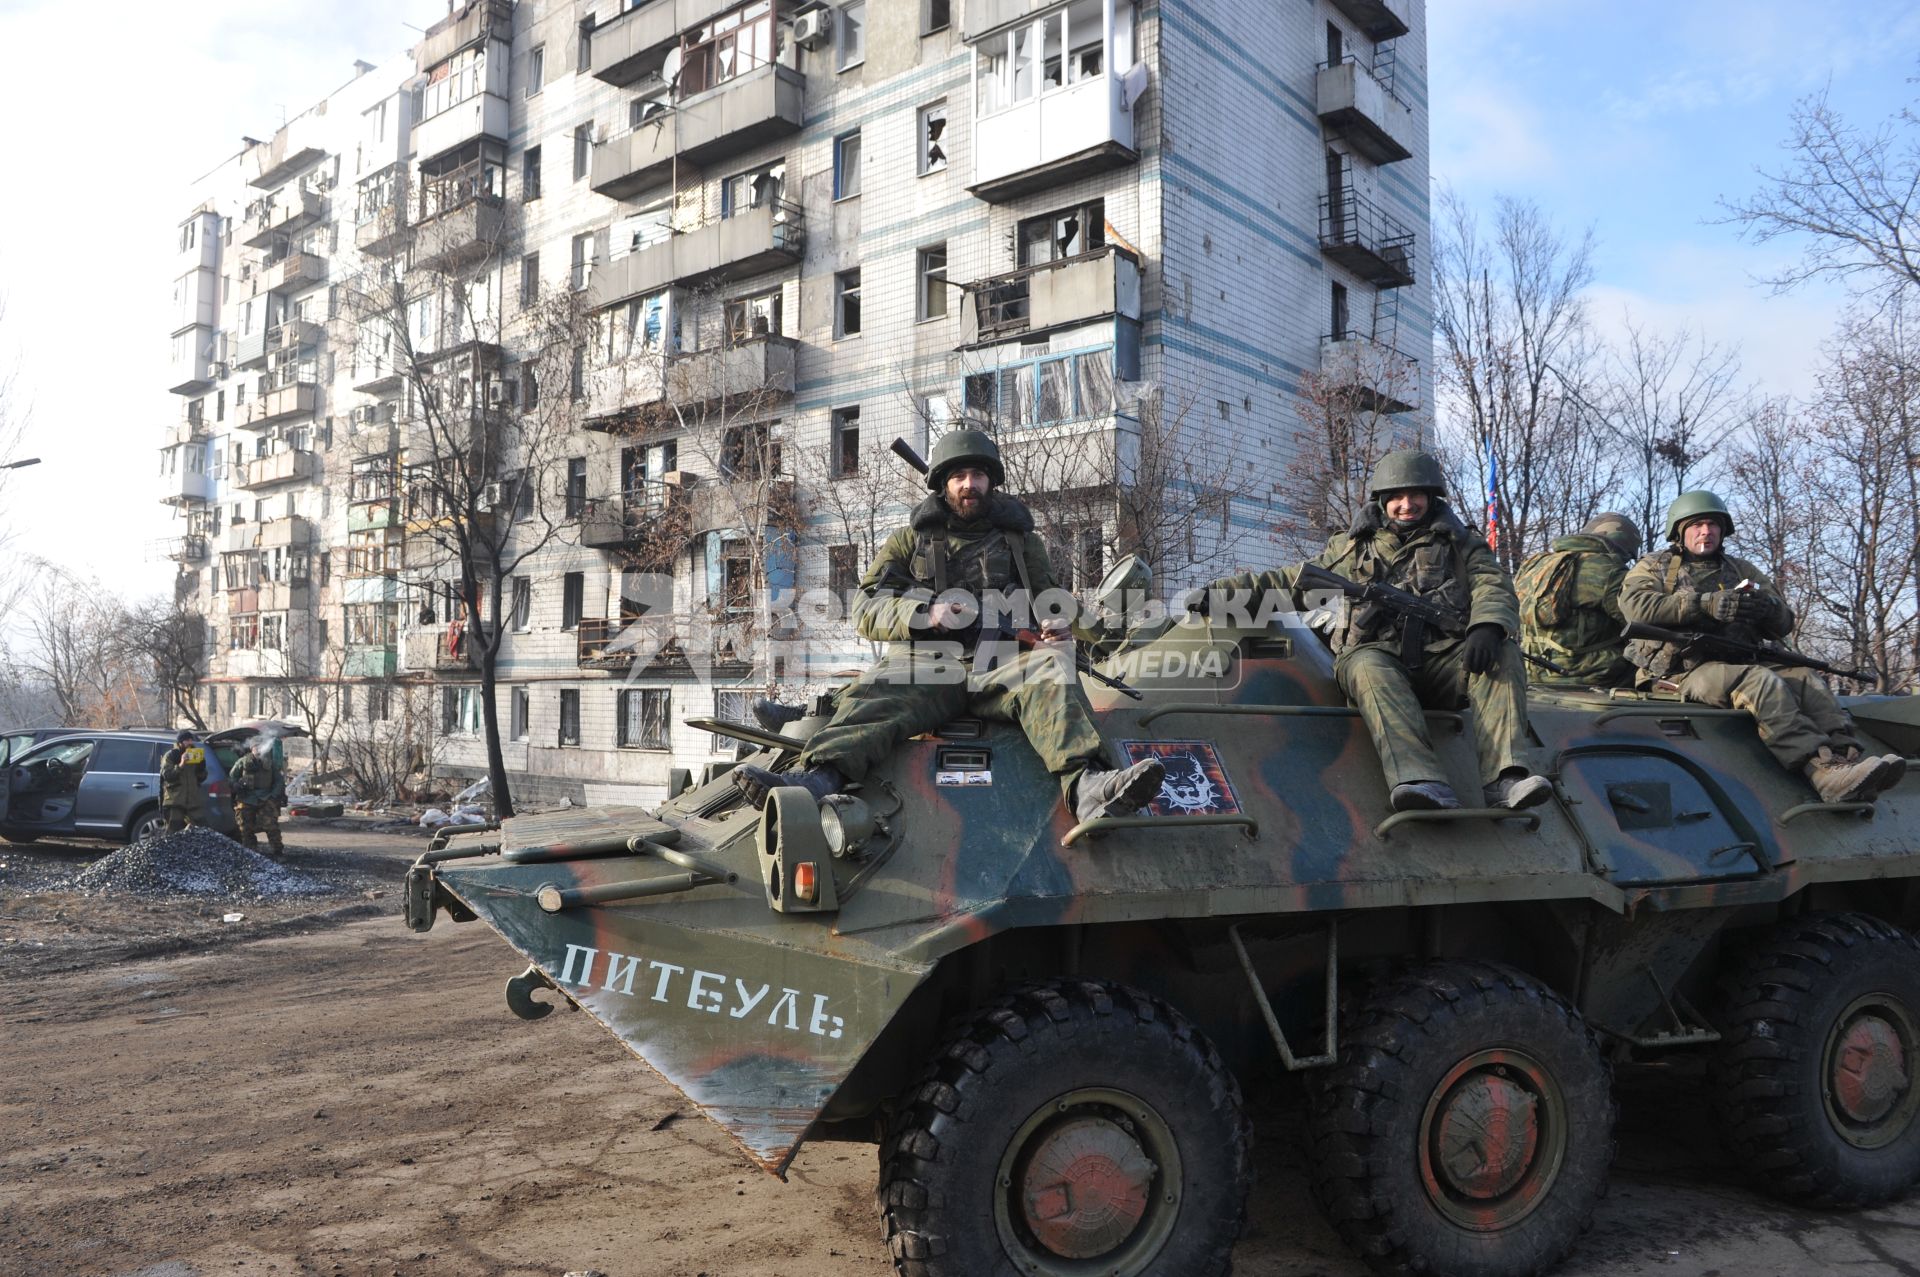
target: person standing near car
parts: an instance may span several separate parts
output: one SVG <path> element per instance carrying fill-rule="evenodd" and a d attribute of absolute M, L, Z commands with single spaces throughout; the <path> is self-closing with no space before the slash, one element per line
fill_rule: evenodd
<path fill-rule="evenodd" d="M 258 746 L 245 750 L 231 773 L 237 830 L 243 843 L 251 850 L 259 850 L 259 835 L 266 835 L 270 854 L 278 858 L 285 853 L 278 817 L 280 804 L 284 797 L 284 782 L 272 754 L 272 747 L 263 741 Z"/>
<path fill-rule="evenodd" d="M 183 730 L 177 734 L 175 746 L 163 755 L 161 767 L 161 806 L 169 833 L 180 831 L 189 825 L 204 826 L 209 824 L 205 790 L 207 772 L 204 750 L 193 731 Z"/>

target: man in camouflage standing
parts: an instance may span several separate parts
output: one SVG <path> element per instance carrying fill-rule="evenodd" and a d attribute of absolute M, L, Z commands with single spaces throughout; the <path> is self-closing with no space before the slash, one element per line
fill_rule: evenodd
<path fill-rule="evenodd" d="M 247 747 L 236 763 L 231 777 L 237 829 L 242 841 L 252 850 L 259 850 L 259 836 L 265 834 L 271 854 L 277 857 L 284 855 L 284 846 L 278 820 L 279 806 L 283 793 L 283 784 L 269 748 Z"/>
<path fill-rule="evenodd" d="M 1626 515 L 1607 511 L 1593 518 L 1578 533 L 1556 539 L 1549 549 L 1526 559 L 1515 576 L 1521 625 L 1521 645 L 1526 653 L 1556 663 L 1568 672 L 1562 675 L 1537 666 L 1528 672 L 1534 682 L 1601 688 L 1631 687 L 1637 671 L 1625 655 L 1624 619 L 1618 598 L 1629 564 L 1639 553 L 1642 534 Z"/>
<path fill-rule="evenodd" d="M 1046 766 L 1061 782 L 1063 800 L 1077 820 L 1132 814 L 1157 796 L 1165 772 L 1156 758 L 1113 771 L 1073 662 L 1066 621 L 1043 622 L 1044 641 L 1030 650 L 1011 653 L 984 622 L 1000 603 L 1016 607 L 1055 589 L 1048 556 L 1025 504 L 999 490 L 1005 475 L 996 444 L 978 429 L 949 430 L 935 443 L 928 472 L 929 496 L 882 546 L 853 600 L 853 620 L 862 638 L 890 644 L 887 656 L 840 694 L 833 717 L 808 742 L 793 771 L 775 773 L 752 765 L 734 768 L 735 783 L 758 806 L 774 787 L 799 786 L 820 799 L 861 778 L 908 739 L 970 712 L 1019 724 Z M 990 656 L 995 648 L 1003 658 L 990 664 L 970 657 Z"/>
<path fill-rule="evenodd" d="M 1450 809 L 1461 806 L 1431 745 L 1422 707 L 1454 709 L 1466 702 L 1474 708 L 1483 798 L 1488 806 L 1527 808 L 1546 801 L 1553 791 L 1548 779 L 1532 775 L 1519 756 L 1526 719 L 1523 661 L 1511 638 L 1519 629 L 1513 585 L 1484 540 L 1461 523 L 1444 498 L 1444 478 L 1436 457 L 1410 449 L 1382 457 L 1369 483 L 1370 500 L 1348 532 L 1335 534 L 1313 563 L 1357 582 L 1385 582 L 1467 616 L 1465 634 L 1447 632 L 1374 605 L 1342 609 L 1328 638 L 1335 653 L 1335 678 L 1364 719 L 1385 771 L 1393 810 Z M 1297 569 L 1279 569 L 1218 580 L 1208 587 L 1208 609 L 1232 605 L 1234 593 L 1294 592 Z"/>
<path fill-rule="evenodd" d="M 168 833 L 178 832 L 190 825 L 204 826 L 208 824 L 207 803 L 204 788 L 207 772 L 203 748 L 192 730 L 182 730 L 177 734 L 175 746 L 163 755 L 160 772 L 161 786 L 160 802 Z"/>
<path fill-rule="evenodd" d="M 1870 801 L 1902 777 L 1907 767 L 1901 755 L 1866 756 L 1844 710 L 1815 672 L 1804 668 L 1705 659 L 1682 645 L 1635 638 L 1625 652 L 1641 671 L 1641 684 L 1671 683 L 1685 699 L 1708 705 L 1746 710 L 1755 720 L 1762 741 L 1784 768 L 1805 773 L 1823 802 Z M 1688 632 L 1724 635 L 1747 643 L 1782 640 L 1793 630 L 1795 615 L 1769 579 L 1753 564 L 1723 551 L 1724 541 L 1734 535 L 1734 522 L 1725 504 L 1711 491 L 1683 492 L 1670 506 L 1666 515 L 1668 547 L 1644 557 L 1626 576 L 1620 601 L 1627 620 Z"/>

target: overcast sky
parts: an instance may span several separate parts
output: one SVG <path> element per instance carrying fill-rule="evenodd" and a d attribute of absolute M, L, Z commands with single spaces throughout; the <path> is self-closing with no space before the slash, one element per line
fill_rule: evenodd
<path fill-rule="evenodd" d="M 190 5 L 0 0 L 0 46 L 11 54 L 0 103 L 14 142 L 8 198 L 0 201 L 0 360 L 16 360 L 31 418 L 17 454 L 44 458 L 0 488 L 0 521 L 14 532 L 13 548 L 75 566 L 132 598 L 169 589 L 173 566 L 148 559 L 150 542 L 174 530 L 155 498 L 159 432 L 179 417 L 178 397 L 167 394 L 173 237 L 187 207 L 186 184 L 351 79 L 355 58 L 379 64 L 403 57 L 422 27 L 446 12 L 445 0 L 354 0 L 283 6 L 210 0 Z M 1477 202 L 1502 192 L 1534 199 L 1570 232 L 1591 225 L 1599 238 L 1595 317 L 1614 328 L 1628 311 L 1659 328 L 1692 325 L 1743 347 L 1751 376 L 1769 392 L 1804 393 L 1839 304 L 1830 290 L 1773 298 L 1751 281 L 1793 249 L 1742 245 L 1731 228 L 1711 224 L 1717 199 L 1752 192 L 1754 167 L 1777 164 L 1794 100 L 1829 85 L 1834 102 L 1861 124 L 1879 122 L 1915 95 L 1920 3 L 1856 0 L 1816 9 L 1799 0 L 1582 0 L 1431 0 L 1429 6 L 1433 176 Z"/>

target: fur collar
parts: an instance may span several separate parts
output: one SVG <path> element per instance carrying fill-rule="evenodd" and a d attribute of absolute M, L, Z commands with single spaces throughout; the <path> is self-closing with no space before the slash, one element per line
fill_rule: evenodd
<path fill-rule="evenodd" d="M 972 531 L 984 526 L 1024 534 L 1033 532 L 1034 523 L 1031 513 L 1021 501 L 998 491 L 991 491 L 985 501 L 985 519 L 965 522 L 957 520 L 941 494 L 931 494 L 915 508 L 910 522 L 913 531 L 929 533 L 939 531 L 961 530 Z"/>

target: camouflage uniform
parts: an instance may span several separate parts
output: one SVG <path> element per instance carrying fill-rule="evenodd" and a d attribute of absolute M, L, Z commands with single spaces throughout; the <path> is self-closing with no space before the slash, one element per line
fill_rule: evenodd
<path fill-rule="evenodd" d="M 1675 682 L 1684 698 L 1707 705 L 1743 709 L 1754 716 L 1762 741 L 1785 768 L 1800 769 L 1824 746 L 1840 752 L 1860 747 L 1849 719 L 1818 674 L 1805 668 L 1690 660 L 1679 646 L 1638 638 L 1627 645 L 1626 654 L 1640 669 L 1643 686 L 1661 678 Z M 1645 556 L 1626 576 L 1620 601 L 1626 619 L 1680 630 L 1718 632 L 1747 641 L 1781 641 L 1792 629 L 1795 616 L 1768 578 L 1752 563 L 1725 553 L 1698 557 L 1673 547 Z M 1724 625 L 1710 618 L 1703 604 L 1704 595 L 1736 586 L 1746 579 L 1773 605 L 1766 616 L 1752 626 Z"/>
<path fill-rule="evenodd" d="M 161 783 L 160 801 L 168 832 L 178 832 L 190 825 L 205 826 L 209 823 L 205 791 L 206 767 L 202 746 L 177 744 L 163 755 L 160 773 Z"/>
<path fill-rule="evenodd" d="M 833 718 L 813 736 L 798 760 L 801 768 L 831 766 L 852 782 L 892 755 L 902 741 L 967 713 L 1018 723 L 1050 772 L 1061 778 L 1064 794 L 1082 769 L 1103 765 L 1104 748 L 1066 643 L 1019 652 L 1006 643 L 976 652 L 978 633 L 925 629 L 926 605 L 941 590 L 960 589 L 978 599 L 992 591 L 1035 596 L 1055 588 L 1046 550 L 1023 503 L 997 491 L 988 496 L 983 518 L 961 522 L 938 493 L 915 508 L 910 526 L 889 536 L 865 576 L 851 610 L 861 636 L 891 645 L 885 657 L 840 694 Z"/>
<path fill-rule="evenodd" d="M 1474 711 L 1480 775 L 1483 785 L 1492 785 L 1509 769 L 1525 770 L 1518 754 L 1526 723 L 1524 662 L 1514 644 L 1502 643 L 1496 667 L 1481 677 L 1467 675 L 1463 636 L 1420 627 L 1410 642 L 1400 617 L 1381 608 L 1343 609 L 1329 640 L 1336 654 L 1335 677 L 1364 720 L 1378 752 L 1389 787 L 1442 780 L 1445 774 L 1431 745 L 1422 706 L 1451 709 L 1470 703 Z M 1474 625 L 1495 624 L 1511 636 L 1519 631 L 1517 603 L 1510 580 L 1483 539 L 1468 530 L 1437 496 L 1428 519 L 1403 533 L 1393 530 L 1378 503 L 1369 503 L 1348 533 L 1336 534 L 1313 563 L 1359 582 L 1383 581 L 1458 610 Z M 1212 590 L 1293 591 L 1297 569 L 1278 569 L 1216 581 Z"/>
<path fill-rule="evenodd" d="M 250 750 L 243 754 L 232 772 L 236 825 L 241 839 L 251 848 L 258 850 L 258 836 L 265 834 L 272 854 L 278 856 L 285 852 L 278 820 L 281 785 L 278 770 L 270 759 Z"/>
<path fill-rule="evenodd" d="M 1521 626 L 1521 644 L 1525 651 L 1556 663 L 1570 671 L 1565 677 L 1536 666 L 1528 674 L 1536 682 L 1598 687 L 1627 687 L 1633 684 L 1637 670 L 1625 656 L 1624 617 L 1618 597 L 1628 569 L 1624 556 L 1604 537 L 1582 533 L 1556 539 L 1548 550 L 1527 558 L 1515 576 Z"/>

